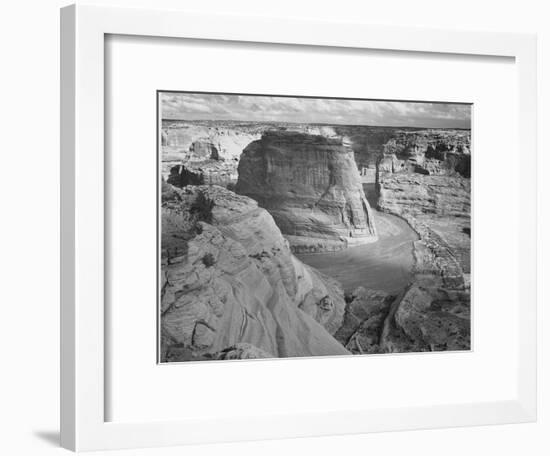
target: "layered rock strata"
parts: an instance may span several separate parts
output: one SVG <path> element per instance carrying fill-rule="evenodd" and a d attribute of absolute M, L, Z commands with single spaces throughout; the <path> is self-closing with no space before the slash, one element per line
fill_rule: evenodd
<path fill-rule="evenodd" d="M 270 213 L 295 252 L 314 252 L 340 250 L 352 245 L 372 242 L 377 239 L 372 213 L 364 193 L 352 150 L 342 137 L 312 135 L 289 131 L 269 131 L 264 133 L 261 139 L 252 143 L 244 150 L 239 163 L 236 192 L 251 197 Z"/>
<path fill-rule="evenodd" d="M 412 282 L 398 295 L 390 295 L 381 291 L 359 288 L 349 296 L 343 323 L 335 337 L 354 354 L 369 353 L 408 352 L 470 349 L 470 166 L 469 131 L 448 132 L 419 131 L 415 132 L 398 132 L 386 143 L 377 164 L 378 209 L 403 218 L 418 234 L 420 239 L 414 242 L 414 264 Z"/>
<path fill-rule="evenodd" d="M 237 167 L 239 158 L 242 151 L 249 143 L 259 138 L 258 127 L 252 126 L 244 126 L 238 129 L 216 125 L 169 121 L 165 121 L 161 132 L 162 166 L 161 172 L 164 179 L 168 180 L 175 170 L 186 170 L 181 176 L 185 179 L 173 180 L 173 185 L 194 185 L 197 181 L 224 186 L 235 184 L 237 179 Z M 185 178 L 191 173 L 197 178 L 188 183 Z"/>
<path fill-rule="evenodd" d="M 332 335 L 341 325 L 345 304 L 342 291 L 338 284 L 297 260 L 292 254 L 288 244 L 268 212 L 261 208 L 251 199 L 217 186 L 188 186 L 181 190 L 165 183 L 162 198 L 161 341 L 161 360 L 166 361 L 331 355 L 340 355 L 349 353 Z"/>
<path fill-rule="evenodd" d="M 426 135 L 421 132 L 413 135 L 404 133 L 398 141 L 392 140 L 386 145 L 383 158 L 379 161 L 377 170 L 378 208 L 383 211 L 400 216 L 418 233 L 420 239 L 414 242 L 414 276 L 410 285 L 399 295 L 394 298 L 387 314 L 375 348 L 385 352 L 452 350 L 470 349 L 470 163 L 469 136 L 462 132 L 460 137 L 446 135 L 443 139 L 436 134 Z M 366 342 L 359 328 L 356 332 L 357 340 Z M 365 293 L 359 294 L 355 301 L 365 301 Z M 359 306 L 357 302 L 347 309 L 352 313 Z"/>
<path fill-rule="evenodd" d="M 470 178 L 471 168 L 470 141 L 470 131 L 458 130 L 443 131 L 423 130 L 418 132 L 397 131 L 391 139 L 384 144 L 382 153 L 379 157 L 378 169 L 382 172 L 389 173 L 415 173 L 423 175 L 440 175 Z"/>

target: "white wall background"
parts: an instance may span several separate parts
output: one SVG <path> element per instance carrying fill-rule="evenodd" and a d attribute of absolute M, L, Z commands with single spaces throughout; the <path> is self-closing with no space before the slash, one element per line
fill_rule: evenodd
<path fill-rule="evenodd" d="M 68 3 L 56 0 L 26 0 L 2 5 L 0 12 L 0 127 L 0 193 L 2 213 L 0 224 L 0 455 L 57 455 L 65 452 L 58 447 L 59 295 L 59 203 L 59 8 Z M 550 454 L 550 402 L 546 386 L 550 377 L 549 338 L 543 334 L 550 326 L 545 305 L 550 300 L 550 242 L 550 183 L 545 171 L 550 168 L 548 127 L 550 120 L 550 15 L 545 0 L 467 0 L 455 1 L 429 0 L 279 0 L 270 2 L 254 0 L 210 1 L 143 0 L 91 1 L 87 3 L 285 16 L 383 24 L 508 31 L 526 31 L 539 33 L 539 253 L 539 392 L 540 396 L 539 423 L 533 424 L 407 432 L 192 447 L 125 451 L 120 454 L 155 455 L 187 454 L 192 455 L 229 455 L 332 454 L 437 455 L 496 454 L 503 456 L 522 454 L 531 456 Z"/>

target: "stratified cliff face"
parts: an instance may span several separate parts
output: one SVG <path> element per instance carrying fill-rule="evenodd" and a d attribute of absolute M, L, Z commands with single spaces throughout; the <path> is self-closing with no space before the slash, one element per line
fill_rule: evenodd
<path fill-rule="evenodd" d="M 335 135 L 333 127 L 301 124 L 239 122 L 177 121 L 164 120 L 161 132 L 162 164 L 161 174 L 166 181 L 180 188 L 187 185 L 212 184 L 228 187 L 233 187 L 237 180 L 237 169 L 241 153 L 251 142 L 259 139 L 264 132 L 269 130 L 286 131 L 293 131 L 317 135 L 331 136 Z"/>
<path fill-rule="evenodd" d="M 161 136 L 161 144 L 164 149 L 163 163 L 175 160 L 196 160 L 215 159 L 232 160 L 237 159 L 244 148 L 251 142 L 259 138 L 266 126 L 259 126 L 255 124 L 234 126 L 230 124 L 226 126 L 213 124 L 204 124 L 193 122 L 164 121 Z"/>
<path fill-rule="evenodd" d="M 404 218 L 421 238 L 414 242 L 414 255 L 413 280 L 399 295 L 393 296 L 373 290 L 356 289 L 347 306 L 343 324 L 335 336 L 353 353 L 404 352 L 416 351 L 463 350 L 470 348 L 470 167 L 469 131 L 448 132 L 420 131 L 416 132 L 398 132 L 384 147 L 384 155 L 379 159 L 377 167 L 378 209 Z"/>
<path fill-rule="evenodd" d="M 239 165 L 236 192 L 252 197 L 273 216 L 277 224 L 290 243 L 294 252 L 310 252 L 340 250 L 350 246 L 375 241 L 376 233 L 372 213 L 364 193 L 352 150 L 342 137 L 314 135 L 285 131 L 266 131 L 261 139 L 250 144 L 243 152 Z"/>
<path fill-rule="evenodd" d="M 396 154 L 400 160 L 406 159 L 414 155 L 426 155 L 426 159 L 435 158 L 448 153 L 450 159 L 453 154 L 469 154 L 470 144 L 470 130 L 448 129 L 424 129 L 412 127 L 360 126 L 334 126 L 335 132 L 350 139 L 357 164 L 359 168 L 372 169 L 383 155 Z M 412 166 L 418 164 L 411 162 Z"/>
<path fill-rule="evenodd" d="M 225 186 L 235 184 L 237 179 L 237 168 L 240 155 L 243 149 L 253 141 L 259 138 L 262 128 L 255 125 L 243 126 L 236 128 L 189 122 L 165 121 L 161 133 L 162 161 L 162 168 L 161 172 L 164 179 L 176 186 L 195 185 L 201 183 L 207 183 Z"/>
<path fill-rule="evenodd" d="M 418 132 L 398 132 L 395 137 L 384 145 L 383 155 L 379 159 L 378 170 L 385 173 L 415 173 L 431 176 L 435 175 L 452 176 L 470 178 L 471 167 L 470 144 L 470 133 L 460 130 L 455 130 L 435 133 L 432 129 Z"/>
<path fill-rule="evenodd" d="M 425 216 L 430 217 L 455 217 L 462 218 L 464 222 L 469 222 L 470 204 L 470 179 L 458 177 L 434 176 L 427 176 L 415 173 L 379 173 L 379 192 L 378 207 L 383 211 L 404 217 L 408 215 L 419 217 Z"/>
<path fill-rule="evenodd" d="M 297 260 L 291 253 L 288 244 L 267 211 L 258 207 L 255 201 L 217 186 L 188 186 L 181 190 L 165 183 L 163 187 L 162 220 L 161 330 L 161 357 L 163 361 L 328 355 L 339 355 L 350 353 L 331 336 L 341 325 L 345 305 L 342 291 L 338 284 Z"/>

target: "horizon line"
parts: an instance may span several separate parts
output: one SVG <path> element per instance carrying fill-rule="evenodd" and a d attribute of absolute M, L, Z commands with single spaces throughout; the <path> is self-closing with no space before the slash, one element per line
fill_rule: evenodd
<path fill-rule="evenodd" d="M 441 127 L 419 126 L 395 125 L 352 124 L 344 123 L 309 122 L 300 122 L 286 121 L 268 120 L 270 121 L 263 120 L 259 121 L 253 120 L 220 119 L 191 119 L 169 118 L 161 118 L 162 122 L 166 121 L 179 122 L 236 122 L 261 124 L 276 123 L 281 124 L 304 125 L 327 126 L 338 126 L 361 127 L 399 128 L 406 128 L 423 130 L 430 129 L 472 130 L 472 127 L 455 127 L 449 126 Z"/>

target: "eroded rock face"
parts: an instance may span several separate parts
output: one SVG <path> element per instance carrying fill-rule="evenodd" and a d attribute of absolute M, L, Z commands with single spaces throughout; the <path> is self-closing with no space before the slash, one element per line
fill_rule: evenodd
<path fill-rule="evenodd" d="M 239 127 L 204 124 L 189 122 L 165 121 L 161 133 L 162 161 L 162 175 L 167 181 L 176 167 L 181 170 L 183 166 L 188 172 L 198 176 L 201 182 L 225 186 L 235 184 L 237 179 L 237 167 L 240 155 L 243 149 L 249 144 L 261 136 L 257 126 L 239 126 Z M 198 182 L 190 182 L 183 185 L 196 185 Z"/>
<path fill-rule="evenodd" d="M 383 291 L 368 289 L 360 287 L 354 291 L 346 308 L 343 323 L 339 329 L 335 336 L 352 354 L 383 353 L 384 349 L 381 346 L 381 338 L 384 324 L 394 298 Z"/>
<path fill-rule="evenodd" d="M 258 140 L 249 145 L 243 152 L 238 169 L 239 176 L 235 192 L 252 197 L 273 216 L 277 224 L 290 243 L 294 252 L 307 252 L 339 250 L 352 245 L 376 241 L 376 232 L 370 207 L 364 193 L 352 150 L 342 137 L 314 135 L 285 131 L 268 131 Z"/>
<path fill-rule="evenodd" d="M 381 173 L 379 175 L 379 192 L 378 207 L 383 211 L 404 217 L 408 216 L 419 217 L 424 215 L 436 217 L 460 217 L 468 220 L 471 206 L 470 197 L 470 179 L 446 176 L 431 176 L 415 173 Z"/>
<path fill-rule="evenodd" d="M 400 216 L 418 233 L 420 239 L 414 242 L 414 277 L 410 285 L 393 302 L 385 321 L 378 345 L 383 351 L 392 352 L 442 350 L 462 350 L 470 348 L 470 212 L 471 208 L 470 185 L 470 140 L 469 131 L 452 131 L 436 132 L 430 131 L 400 134 L 386 144 L 383 158 L 379 161 L 377 170 L 378 208 L 383 211 Z"/>
<path fill-rule="evenodd" d="M 369 353 L 470 350 L 470 139 L 468 130 L 421 131 L 394 131 L 384 145 L 377 164 L 378 209 L 405 219 L 420 237 L 413 243 L 414 267 L 410 284 L 395 296 L 376 290 L 359 288 L 348 298 L 343 324 L 335 336 L 354 354 Z"/>
<path fill-rule="evenodd" d="M 412 283 L 399 295 L 393 296 L 378 290 L 359 288 L 355 291 L 346 307 L 343 323 L 335 336 L 352 354 L 393 353 L 456 350 L 470 350 L 470 294 L 467 288 L 444 288 L 441 282 L 437 283 L 427 280 L 419 280 Z"/>
<path fill-rule="evenodd" d="M 231 125 L 230 122 L 227 126 L 212 124 L 204 124 L 193 122 L 164 121 L 161 135 L 161 145 L 165 147 L 163 155 L 163 161 L 167 162 L 172 160 L 198 161 L 210 158 L 215 159 L 231 160 L 238 159 L 242 151 L 247 145 L 261 136 L 261 132 L 266 128 L 255 125 Z"/>
<path fill-rule="evenodd" d="M 335 282 L 322 276 L 296 259 L 291 253 L 288 244 L 268 212 L 258 206 L 255 201 L 217 186 L 188 186 L 181 190 L 166 184 L 163 189 L 162 224 L 161 330 L 162 359 L 166 361 L 212 359 L 218 359 L 220 355 L 233 357 L 341 355 L 349 352 L 331 336 L 341 324 L 345 305 L 342 291 Z M 246 347 L 236 344 L 249 344 L 255 348 Z"/>
<path fill-rule="evenodd" d="M 440 175 L 470 178 L 471 168 L 470 141 L 470 132 L 463 130 L 423 130 L 419 131 L 397 131 L 392 138 L 384 144 L 382 153 L 379 157 L 378 170 L 387 173 L 416 173 L 424 175 Z"/>
<path fill-rule="evenodd" d="M 199 169 L 190 169 L 184 165 L 175 165 L 170 169 L 170 173 L 167 177 L 167 183 L 180 188 L 184 187 L 188 185 L 200 185 L 204 184 L 204 176 L 203 172 Z"/>
<path fill-rule="evenodd" d="M 410 352 L 429 351 L 466 350 L 470 348 L 470 297 L 469 292 L 462 290 L 454 290 L 435 287 L 431 283 L 420 281 L 409 286 L 401 296 L 396 299 L 385 322 L 380 341 L 380 346 L 387 352 Z"/>

